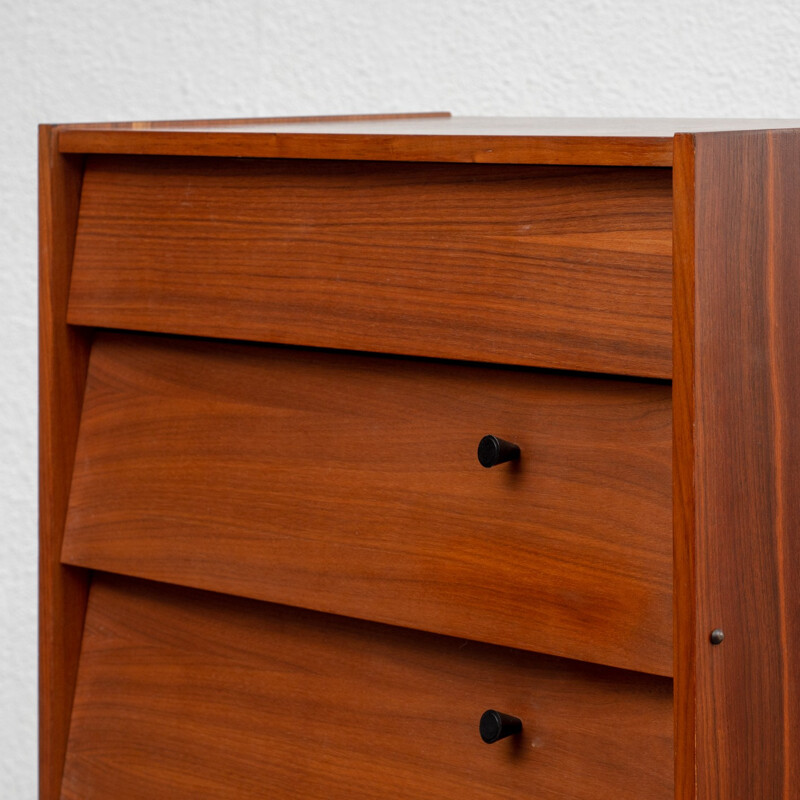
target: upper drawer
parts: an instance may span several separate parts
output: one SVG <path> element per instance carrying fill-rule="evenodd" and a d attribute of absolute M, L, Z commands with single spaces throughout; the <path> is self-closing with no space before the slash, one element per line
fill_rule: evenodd
<path fill-rule="evenodd" d="M 90 157 L 83 184 L 68 319 L 77 324 L 669 378 L 671 370 L 671 169 L 646 169 L 145 157 Z"/>
<path fill-rule="evenodd" d="M 69 563 L 668 675 L 672 669 L 671 403 L 670 385 L 547 374 L 536 371 L 105 332 L 96 339 L 91 357 L 62 556 Z M 521 446 L 521 460 L 486 469 L 477 462 L 477 445 L 484 434 L 496 434 Z"/>

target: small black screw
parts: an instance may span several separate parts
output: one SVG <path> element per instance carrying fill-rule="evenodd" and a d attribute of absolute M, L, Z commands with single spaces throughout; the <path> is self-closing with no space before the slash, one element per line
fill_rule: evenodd
<path fill-rule="evenodd" d="M 715 629 L 710 633 L 709 639 L 712 645 L 718 645 L 722 643 L 724 639 L 724 632 L 720 629 Z"/>

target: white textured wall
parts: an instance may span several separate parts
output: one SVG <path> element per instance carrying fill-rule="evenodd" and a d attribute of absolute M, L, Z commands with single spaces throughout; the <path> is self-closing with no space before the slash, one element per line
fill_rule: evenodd
<path fill-rule="evenodd" d="M 592 116 L 713 116 L 800 117 L 800 7 L 795 0 L 538 0 L 159 0 L 61 0 L 0 0 L 0 371 L 0 799 L 36 797 L 36 174 L 35 125 L 44 122 L 448 109 L 457 114 Z"/>

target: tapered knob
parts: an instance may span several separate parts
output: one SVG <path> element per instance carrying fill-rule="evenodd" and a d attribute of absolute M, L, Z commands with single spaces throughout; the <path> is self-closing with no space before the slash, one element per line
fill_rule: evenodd
<path fill-rule="evenodd" d="M 507 737 L 520 733 L 522 729 L 522 723 L 519 718 L 499 712 L 495 710 L 486 710 L 481 717 L 479 725 L 479 729 L 482 740 L 486 743 L 493 743 Z"/>
<path fill-rule="evenodd" d="M 518 445 L 499 438 L 493 435 L 486 435 L 480 441 L 478 448 L 478 459 L 482 466 L 488 468 L 506 462 L 518 460 L 520 457 L 520 449 Z"/>

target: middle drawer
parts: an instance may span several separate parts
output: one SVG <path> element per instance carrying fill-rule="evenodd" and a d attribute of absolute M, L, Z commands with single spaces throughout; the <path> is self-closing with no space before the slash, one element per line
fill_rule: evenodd
<path fill-rule="evenodd" d="M 67 563 L 666 675 L 672 674 L 671 410 L 670 385 L 443 362 L 118 333 L 100 333 L 92 347 L 62 558 Z M 477 444 L 488 433 L 519 444 L 521 460 L 486 469 L 476 459 Z"/>

